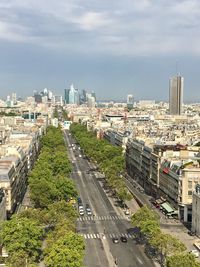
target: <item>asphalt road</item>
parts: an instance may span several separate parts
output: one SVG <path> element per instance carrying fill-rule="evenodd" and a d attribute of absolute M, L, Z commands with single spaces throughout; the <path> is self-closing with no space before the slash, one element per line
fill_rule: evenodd
<path fill-rule="evenodd" d="M 112 267 L 116 266 L 121 267 L 141 267 L 139 266 L 152 267 L 156 265 L 146 256 L 141 246 L 137 245 L 131 230 L 132 227 L 128 219 L 120 213 L 116 209 L 111 202 L 102 187 L 102 185 L 96 177 L 94 172 L 89 173 L 85 172 L 90 168 L 90 163 L 85 159 L 79 157 L 80 152 L 69 147 L 69 153 L 69 157 L 73 163 L 73 169 L 71 177 L 75 181 L 80 196 L 83 202 L 83 205 L 89 204 L 93 215 L 91 216 L 84 215 L 79 218 L 77 222 L 77 229 L 84 237 L 86 245 L 85 266 L 88 267 Z M 72 136 L 65 132 L 65 139 L 68 145 L 68 146 L 74 143 Z M 128 241 L 127 243 L 122 243 L 120 239 L 121 236 L 126 236 Z M 113 237 L 119 237 L 119 244 L 114 244 L 112 240 Z M 118 264 L 114 264 L 116 260 Z"/>

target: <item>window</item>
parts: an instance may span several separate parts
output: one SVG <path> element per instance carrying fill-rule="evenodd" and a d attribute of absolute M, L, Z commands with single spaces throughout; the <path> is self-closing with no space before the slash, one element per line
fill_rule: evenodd
<path fill-rule="evenodd" d="M 192 190 L 189 190 L 188 193 L 189 196 L 193 195 L 192 194 Z"/>
<path fill-rule="evenodd" d="M 188 188 L 191 189 L 192 187 L 192 181 L 188 181 Z"/>

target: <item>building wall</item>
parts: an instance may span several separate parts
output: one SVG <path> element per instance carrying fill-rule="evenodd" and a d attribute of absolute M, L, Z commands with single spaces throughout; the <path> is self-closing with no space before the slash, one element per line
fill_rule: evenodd
<path fill-rule="evenodd" d="M 192 209 L 192 231 L 196 233 L 199 237 L 200 233 L 200 192 L 195 191 L 193 192 Z"/>

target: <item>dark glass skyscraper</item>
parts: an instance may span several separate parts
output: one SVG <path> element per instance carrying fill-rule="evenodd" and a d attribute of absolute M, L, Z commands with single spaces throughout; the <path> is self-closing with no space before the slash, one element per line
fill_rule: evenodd
<path fill-rule="evenodd" d="M 177 76 L 170 78 L 169 87 L 169 113 L 172 115 L 181 115 L 182 111 L 183 97 L 183 93 L 184 79 L 182 76 L 178 75 Z"/>

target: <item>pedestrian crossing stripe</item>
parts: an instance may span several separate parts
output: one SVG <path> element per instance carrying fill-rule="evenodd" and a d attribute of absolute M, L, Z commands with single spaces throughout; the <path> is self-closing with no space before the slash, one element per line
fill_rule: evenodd
<path fill-rule="evenodd" d="M 117 233 L 106 234 L 101 233 L 93 234 L 95 233 L 91 234 L 85 234 L 81 233 L 80 235 L 84 237 L 86 239 L 101 239 L 105 238 L 107 239 L 111 238 L 109 239 L 115 238 L 126 237 L 128 239 L 133 239 L 136 237 L 132 234 L 128 234 L 126 233 L 116 234 Z"/>
<path fill-rule="evenodd" d="M 109 215 L 107 216 L 86 216 L 80 217 L 76 220 L 79 221 L 97 221 L 112 220 L 128 220 L 128 218 L 123 216 L 113 216 Z"/>

